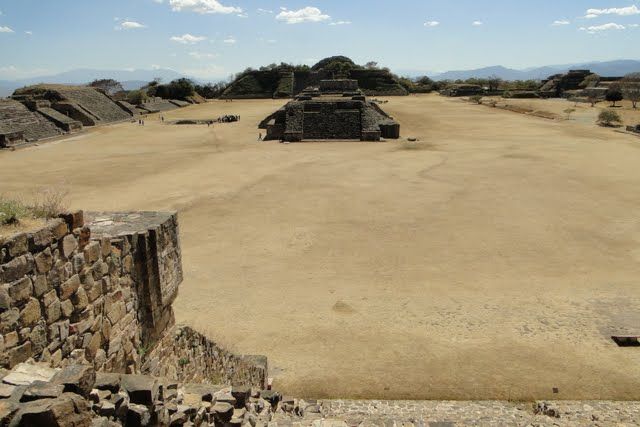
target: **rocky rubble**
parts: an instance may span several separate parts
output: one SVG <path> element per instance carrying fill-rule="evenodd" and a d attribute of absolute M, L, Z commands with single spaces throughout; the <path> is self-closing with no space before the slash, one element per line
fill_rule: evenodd
<path fill-rule="evenodd" d="M 130 374 L 96 373 L 91 364 L 74 364 L 61 368 L 51 368 L 46 364 L 29 361 L 18 365 L 11 371 L 5 373 L 0 386 L 0 426 L 58 426 L 62 427 L 99 426 L 227 426 L 248 427 L 265 426 L 270 422 L 277 408 L 281 407 L 283 412 L 302 414 L 308 406 L 292 400 L 280 404 L 282 399 L 279 393 L 269 390 L 260 390 L 256 387 L 203 384 L 181 384 L 165 378 Z"/>

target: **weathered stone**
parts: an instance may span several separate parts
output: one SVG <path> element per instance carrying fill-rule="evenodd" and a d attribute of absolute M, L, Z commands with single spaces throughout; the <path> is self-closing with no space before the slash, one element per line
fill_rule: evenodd
<path fill-rule="evenodd" d="M 260 397 L 265 400 L 267 401 L 275 408 L 282 398 L 281 394 L 275 391 L 271 390 L 262 390 L 260 393 Z"/>
<path fill-rule="evenodd" d="M 233 397 L 236 399 L 236 408 L 243 408 L 250 397 L 251 393 L 251 387 L 246 385 L 234 385 L 231 392 Z"/>
<path fill-rule="evenodd" d="M 97 412 L 100 416 L 107 417 L 113 417 L 115 414 L 115 405 L 112 403 L 108 401 L 103 401 L 99 404 L 99 408 Z"/>
<path fill-rule="evenodd" d="M 79 230 L 78 237 L 79 249 L 82 250 L 89 244 L 91 237 L 91 230 L 89 227 L 85 226 Z M 74 233 L 76 233 L 76 230 L 74 230 Z"/>
<path fill-rule="evenodd" d="M 29 261 L 29 258 L 25 256 L 20 256 L 3 265 L 2 267 L 3 275 L 3 280 L 6 282 L 12 282 L 20 279 L 30 272 L 32 267 Z"/>
<path fill-rule="evenodd" d="M 61 302 L 56 298 L 52 303 L 45 308 L 45 312 L 47 323 L 51 323 L 55 322 L 60 319 L 62 313 L 61 306 Z"/>
<path fill-rule="evenodd" d="M 70 231 L 71 230 L 75 230 L 84 226 L 84 214 L 82 210 L 78 211 L 59 215 L 61 219 L 65 221 Z"/>
<path fill-rule="evenodd" d="M 0 314 L 0 333 L 6 334 L 16 330 L 18 328 L 19 310 L 14 307 L 5 311 Z"/>
<path fill-rule="evenodd" d="M 20 400 L 22 402 L 27 402 L 40 399 L 55 398 L 62 394 L 64 389 L 63 385 L 58 385 L 47 382 L 39 381 L 35 381 L 27 387 Z"/>
<path fill-rule="evenodd" d="M 4 335 L 5 347 L 6 348 L 10 348 L 16 346 L 19 342 L 19 337 L 17 331 L 12 331 Z"/>
<path fill-rule="evenodd" d="M 221 403 L 217 403 L 211 407 L 211 412 L 213 415 L 216 423 L 226 423 L 231 421 L 233 414 L 234 409 L 232 405 L 227 403 L 219 402 Z"/>
<path fill-rule="evenodd" d="M 76 274 L 71 277 L 71 278 L 60 285 L 60 299 L 65 300 L 69 298 L 79 289 L 80 285 L 80 277 Z"/>
<path fill-rule="evenodd" d="M 28 338 L 32 344 L 34 354 L 40 354 L 47 345 L 47 335 L 45 327 L 43 323 L 35 326 L 31 331 Z"/>
<path fill-rule="evenodd" d="M 38 273 L 44 274 L 49 272 L 53 266 L 53 256 L 50 248 L 46 248 L 46 249 L 38 254 L 34 257 L 36 268 Z"/>
<path fill-rule="evenodd" d="M 151 417 L 149 411 L 149 409 L 145 406 L 133 403 L 130 403 L 128 409 L 126 417 L 126 425 L 134 427 L 141 427 L 150 425 Z"/>
<path fill-rule="evenodd" d="M 23 343 L 23 344 L 6 351 L 7 362 L 9 367 L 13 367 L 20 363 L 24 362 L 29 359 L 32 355 L 32 344 L 29 340 Z"/>
<path fill-rule="evenodd" d="M 74 307 L 72 303 L 69 299 L 68 299 L 61 302 L 61 309 L 62 315 L 66 318 L 70 318 L 73 313 Z"/>
<path fill-rule="evenodd" d="M 96 241 L 91 241 L 84 249 L 84 258 L 87 263 L 93 263 L 97 261 L 100 257 L 102 253 L 102 248 L 100 242 Z"/>
<path fill-rule="evenodd" d="M 49 245 L 50 245 L 53 239 L 53 235 L 51 231 L 48 227 L 46 227 L 39 230 L 28 235 L 28 241 L 29 251 L 34 252 L 40 251 Z"/>
<path fill-rule="evenodd" d="M 45 275 L 41 274 L 36 276 L 33 283 L 34 287 L 34 295 L 39 298 L 43 296 L 44 294 L 52 289 L 52 286 L 50 286 Z"/>
<path fill-rule="evenodd" d="M 78 243 L 75 237 L 71 233 L 63 238 L 61 248 L 62 250 L 62 254 L 65 258 L 70 259 L 74 252 L 78 247 Z"/>
<path fill-rule="evenodd" d="M 66 223 L 61 219 L 55 219 L 50 221 L 49 228 L 51 232 L 54 239 L 59 240 L 63 237 L 68 233 L 68 227 Z"/>
<path fill-rule="evenodd" d="M 86 292 L 83 287 L 79 287 L 75 293 L 71 297 L 71 302 L 75 305 L 74 311 L 79 312 L 85 309 L 89 303 Z"/>
<path fill-rule="evenodd" d="M 26 277 L 13 282 L 10 284 L 8 289 L 9 295 L 15 304 L 20 304 L 28 301 L 31 296 L 33 292 L 33 285 L 31 279 Z"/>
<path fill-rule="evenodd" d="M 121 386 L 128 394 L 131 402 L 135 404 L 148 405 L 148 406 L 152 405 L 158 396 L 159 388 L 158 381 L 151 377 L 139 375 L 123 375 L 121 379 Z"/>
<path fill-rule="evenodd" d="M 9 296 L 8 289 L 8 285 L 4 285 L 0 286 L 0 312 L 7 310 L 11 307 L 12 303 L 11 297 Z"/>
<path fill-rule="evenodd" d="M 39 301 L 35 298 L 31 298 L 20 313 L 20 321 L 21 325 L 25 326 L 30 327 L 36 324 L 41 317 L 41 313 Z"/>
<path fill-rule="evenodd" d="M 27 253 L 28 249 L 28 237 L 26 233 L 21 233 L 12 236 L 8 238 L 8 239 L 4 244 L 8 251 L 9 256 L 14 258 Z"/>
<path fill-rule="evenodd" d="M 48 382 L 54 377 L 58 370 L 50 368 L 45 364 L 38 363 L 34 364 L 22 363 L 13 368 L 11 372 L 1 380 L 5 383 L 18 386 L 21 385 L 29 385 L 36 381 Z"/>
<path fill-rule="evenodd" d="M 18 412 L 19 406 L 17 403 L 6 400 L 0 400 L 0 425 L 4 426 L 8 426 L 15 415 Z"/>
<path fill-rule="evenodd" d="M 63 385 L 65 392 L 72 392 L 83 396 L 87 398 L 94 387 L 96 376 L 95 369 L 90 365 L 83 365 L 77 364 L 68 366 L 59 372 L 53 379 L 54 383 Z"/>
<path fill-rule="evenodd" d="M 0 383 L 0 399 L 6 399 L 12 396 L 16 388 L 16 386 L 8 384 L 2 383 Z"/>
<path fill-rule="evenodd" d="M 121 374 L 113 373 L 97 372 L 94 387 L 99 390 L 107 390 L 113 393 L 117 393 L 120 389 Z"/>
<path fill-rule="evenodd" d="M 69 393 L 65 393 L 54 399 L 45 399 L 24 403 L 16 414 L 13 423 L 16 427 L 29 426 L 89 427 L 91 424 L 91 415 L 86 405 L 79 396 Z"/>
<path fill-rule="evenodd" d="M 72 261 L 74 271 L 78 273 L 82 272 L 83 268 L 85 265 L 85 260 L 84 255 L 81 253 L 73 256 Z"/>

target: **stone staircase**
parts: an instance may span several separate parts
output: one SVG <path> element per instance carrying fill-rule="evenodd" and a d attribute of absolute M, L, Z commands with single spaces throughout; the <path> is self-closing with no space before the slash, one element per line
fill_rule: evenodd
<path fill-rule="evenodd" d="M 41 115 L 31 111 L 19 102 L 11 100 L 0 100 L 0 134 L 5 133 L 23 132 L 25 143 L 58 136 L 64 133 L 60 129 Z"/>
<path fill-rule="evenodd" d="M 58 88 L 57 91 L 68 101 L 80 107 L 87 113 L 96 118 L 98 123 L 107 123 L 125 120 L 130 118 L 131 116 L 106 95 L 92 88 L 84 87 L 71 87 L 69 88 Z"/>

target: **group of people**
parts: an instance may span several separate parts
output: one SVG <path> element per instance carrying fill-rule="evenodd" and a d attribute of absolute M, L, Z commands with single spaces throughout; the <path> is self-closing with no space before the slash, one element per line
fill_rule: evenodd
<path fill-rule="evenodd" d="M 235 122 L 240 120 L 240 116 L 238 115 L 226 115 L 224 116 L 218 117 L 217 120 L 218 123 L 228 123 Z"/>

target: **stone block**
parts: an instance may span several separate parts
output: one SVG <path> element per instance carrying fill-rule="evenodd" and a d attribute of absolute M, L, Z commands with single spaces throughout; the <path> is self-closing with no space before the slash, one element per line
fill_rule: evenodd
<path fill-rule="evenodd" d="M 88 306 L 89 302 L 86 292 L 83 287 L 79 287 L 75 293 L 70 297 L 71 301 L 74 305 L 74 312 L 81 312 Z"/>
<path fill-rule="evenodd" d="M 148 408 L 145 406 L 133 403 L 130 403 L 128 409 L 125 424 L 126 426 L 137 427 L 149 426 L 151 421 L 151 416 Z"/>
<path fill-rule="evenodd" d="M 27 402 L 42 399 L 55 398 L 62 394 L 64 390 L 64 386 L 41 381 L 35 381 L 27 387 L 20 400 L 22 402 Z"/>
<path fill-rule="evenodd" d="M 6 282 L 13 282 L 23 278 L 26 275 L 31 272 L 33 267 L 32 262 L 30 262 L 30 258 L 26 256 L 20 256 L 7 263 L 2 266 L 3 274 L 3 280 Z"/>
<path fill-rule="evenodd" d="M 14 304 L 21 304 L 26 302 L 30 299 L 33 292 L 33 285 L 31 279 L 27 277 L 17 280 L 9 285 L 8 291 L 11 298 Z"/>
<path fill-rule="evenodd" d="M 116 393 L 120 390 L 121 374 L 113 373 L 98 372 L 96 375 L 96 380 L 94 386 L 95 389 L 102 390 L 107 390 L 112 393 Z"/>
<path fill-rule="evenodd" d="M 31 298 L 20 313 L 19 321 L 22 326 L 31 327 L 35 325 L 41 317 L 41 313 L 39 301 L 35 298 Z"/>
<path fill-rule="evenodd" d="M 69 298 L 77 291 L 81 284 L 79 276 L 76 274 L 66 281 L 60 285 L 60 299 L 65 300 Z"/>
<path fill-rule="evenodd" d="M 74 253 L 74 252 L 78 247 L 78 242 L 73 235 L 69 234 L 63 238 L 61 247 L 62 251 L 62 254 L 65 258 L 70 259 Z"/>
<path fill-rule="evenodd" d="M 61 303 L 56 297 L 54 301 L 45 308 L 45 313 L 46 319 L 48 324 L 55 322 L 60 319 L 62 314 Z"/>
<path fill-rule="evenodd" d="M 121 386 L 128 394 L 129 398 L 132 403 L 150 406 L 155 402 L 158 396 L 159 388 L 158 382 L 153 377 L 138 375 L 123 375 L 121 379 Z"/>
<path fill-rule="evenodd" d="M 1 285 L 0 288 L 0 312 L 7 310 L 11 307 L 12 303 L 11 297 L 9 296 L 8 289 L 8 285 Z"/>
<path fill-rule="evenodd" d="M 91 241 L 84 249 L 84 254 L 85 262 L 89 263 L 93 263 L 97 261 L 100 257 L 102 253 L 102 248 L 100 242 L 96 241 Z"/>
<path fill-rule="evenodd" d="M 2 379 L 3 383 L 18 386 L 24 386 L 29 385 L 36 381 L 48 382 L 52 380 L 55 375 L 58 371 L 57 369 L 50 368 L 47 364 L 39 363 L 34 364 L 22 363 L 13 368 L 11 372 Z"/>
<path fill-rule="evenodd" d="M 49 228 L 54 239 L 59 240 L 63 238 L 69 231 L 67 224 L 60 218 L 57 218 L 50 221 Z"/>
<path fill-rule="evenodd" d="M 96 376 L 95 369 L 90 365 L 84 365 L 77 364 L 68 366 L 57 373 L 53 379 L 53 383 L 63 385 L 65 392 L 72 392 L 83 396 L 87 398 L 94 387 Z"/>
<path fill-rule="evenodd" d="M 28 247 L 30 252 L 36 252 L 41 251 L 51 244 L 53 239 L 53 235 L 50 228 L 46 227 L 39 230 L 28 235 Z"/>
<path fill-rule="evenodd" d="M 62 315 L 66 318 L 70 318 L 73 313 L 74 307 L 71 301 L 67 299 L 61 302 L 61 309 Z"/>
<path fill-rule="evenodd" d="M 3 247 L 4 246 L 7 250 L 8 255 L 13 258 L 26 254 L 28 251 L 28 237 L 26 233 L 21 233 L 9 237 L 4 243 Z"/>
<path fill-rule="evenodd" d="M 36 276 L 33 282 L 34 290 L 34 295 L 39 298 L 43 296 L 44 294 L 52 289 L 52 286 L 50 286 L 45 275 L 41 274 Z"/>
<path fill-rule="evenodd" d="M 53 255 L 50 248 L 48 246 L 46 249 L 39 253 L 34 257 L 36 268 L 38 273 L 44 274 L 49 272 L 53 266 Z"/>
<path fill-rule="evenodd" d="M 77 211 L 72 213 L 60 214 L 60 218 L 65 221 L 69 229 L 70 230 L 74 230 L 80 228 L 84 226 L 84 215 L 83 211 Z"/>
<path fill-rule="evenodd" d="M 79 396 L 69 393 L 65 393 L 54 399 L 42 399 L 24 403 L 16 414 L 11 426 L 17 427 L 38 426 L 67 427 L 91 427 L 91 415 L 85 402 Z"/>

